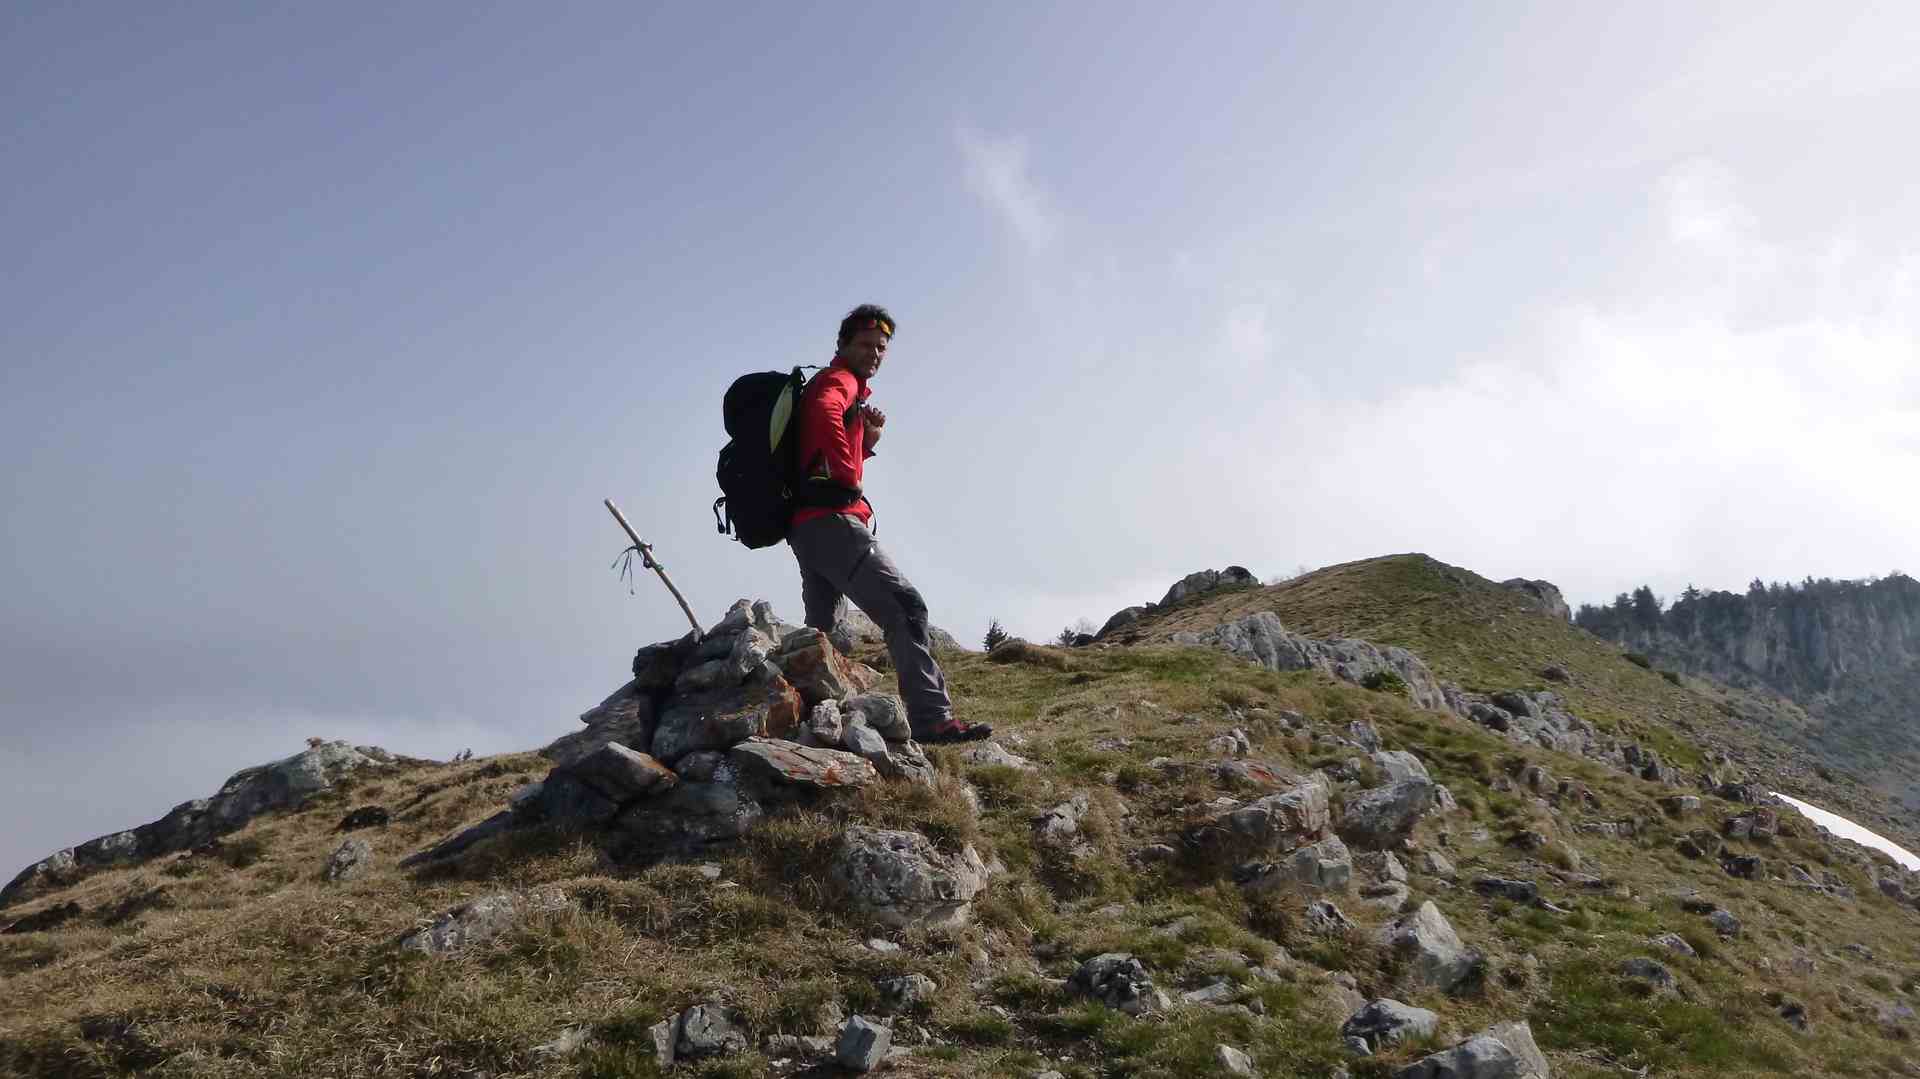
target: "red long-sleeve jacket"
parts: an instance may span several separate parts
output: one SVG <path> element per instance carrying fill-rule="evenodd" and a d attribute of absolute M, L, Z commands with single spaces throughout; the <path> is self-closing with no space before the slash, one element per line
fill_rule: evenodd
<path fill-rule="evenodd" d="M 814 376 L 802 394 L 799 409 L 798 448 L 802 482 L 819 481 L 856 492 L 862 491 L 864 459 L 874 455 L 873 444 L 861 407 L 871 395 L 866 382 L 836 358 L 831 365 Z M 842 508 L 802 505 L 794 514 L 795 523 L 844 512 L 869 523 L 873 512 L 863 495 Z"/>

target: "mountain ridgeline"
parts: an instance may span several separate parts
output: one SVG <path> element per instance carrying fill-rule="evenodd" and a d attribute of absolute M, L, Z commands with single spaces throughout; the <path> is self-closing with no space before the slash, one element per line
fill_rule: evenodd
<path fill-rule="evenodd" d="M 1668 605 L 1644 585 L 1604 606 L 1582 605 L 1574 616 L 1579 627 L 1642 654 L 1661 667 L 1739 687 L 1776 692 L 1803 707 L 1812 722 L 1793 736 L 1820 759 L 1858 773 L 1911 806 L 1920 806 L 1920 670 L 1920 582 L 1897 571 L 1885 577 L 1861 581 L 1807 580 L 1798 585 L 1753 581 L 1744 594 L 1699 591 L 1691 586 Z"/>

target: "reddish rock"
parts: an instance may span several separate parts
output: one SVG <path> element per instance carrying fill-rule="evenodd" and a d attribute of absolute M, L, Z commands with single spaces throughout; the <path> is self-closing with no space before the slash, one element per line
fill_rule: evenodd
<path fill-rule="evenodd" d="M 767 713 L 762 732 L 769 738 L 790 739 L 804 726 L 808 713 L 808 706 L 799 692 L 786 679 L 777 677 L 767 688 Z"/>
<path fill-rule="evenodd" d="M 564 771 L 617 804 L 623 804 L 635 798 L 663 792 L 678 782 L 677 775 L 652 757 L 617 743 L 610 743 L 557 771 Z"/>
<path fill-rule="evenodd" d="M 743 787 L 759 794 L 774 793 L 781 787 L 824 789 L 860 787 L 873 782 L 879 777 L 873 765 L 853 754 L 837 750 L 807 747 L 788 741 L 760 738 L 752 738 L 734 746 L 728 756 L 738 770 Z"/>
<path fill-rule="evenodd" d="M 782 641 L 780 651 L 771 658 L 783 671 L 787 680 L 798 691 L 809 706 L 825 700 L 842 700 L 861 691 L 863 685 L 871 685 L 872 681 L 855 669 L 860 666 L 840 655 L 824 633 L 807 628 L 790 634 Z"/>

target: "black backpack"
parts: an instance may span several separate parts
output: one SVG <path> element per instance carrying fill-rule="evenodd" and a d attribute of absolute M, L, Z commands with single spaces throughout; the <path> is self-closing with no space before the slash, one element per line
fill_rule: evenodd
<path fill-rule="evenodd" d="M 860 499 L 861 492 L 835 483 L 801 478 L 798 454 L 800 401 L 807 383 L 800 366 L 788 373 L 760 372 L 739 377 L 727 390 L 723 404 L 723 418 L 730 441 L 720 450 L 716 475 L 723 495 L 712 504 L 717 528 L 752 549 L 772 546 L 785 539 L 796 506 L 844 507 Z"/>
<path fill-rule="evenodd" d="M 806 381 L 799 366 L 789 373 L 759 372 L 739 377 L 726 392 L 723 404 L 724 425 L 731 440 L 719 452 L 717 478 L 723 495 L 712 504 L 719 533 L 732 535 L 750 549 L 775 545 L 785 538 L 792 513 L 796 483 L 799 403 Z"/>

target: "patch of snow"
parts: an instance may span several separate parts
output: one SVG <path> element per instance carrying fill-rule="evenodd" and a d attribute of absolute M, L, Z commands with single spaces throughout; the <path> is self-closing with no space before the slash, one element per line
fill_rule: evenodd
<path fill-rule="evenodd" d="M 1775 796 L 1792 806 L 1815 823 L 1836 835 L 1888 854 L 1908 870 L 1920 870 L 1920 857 L 1880 835 L 1835 813 L 1778 792 L 1773 792 Z"/>

